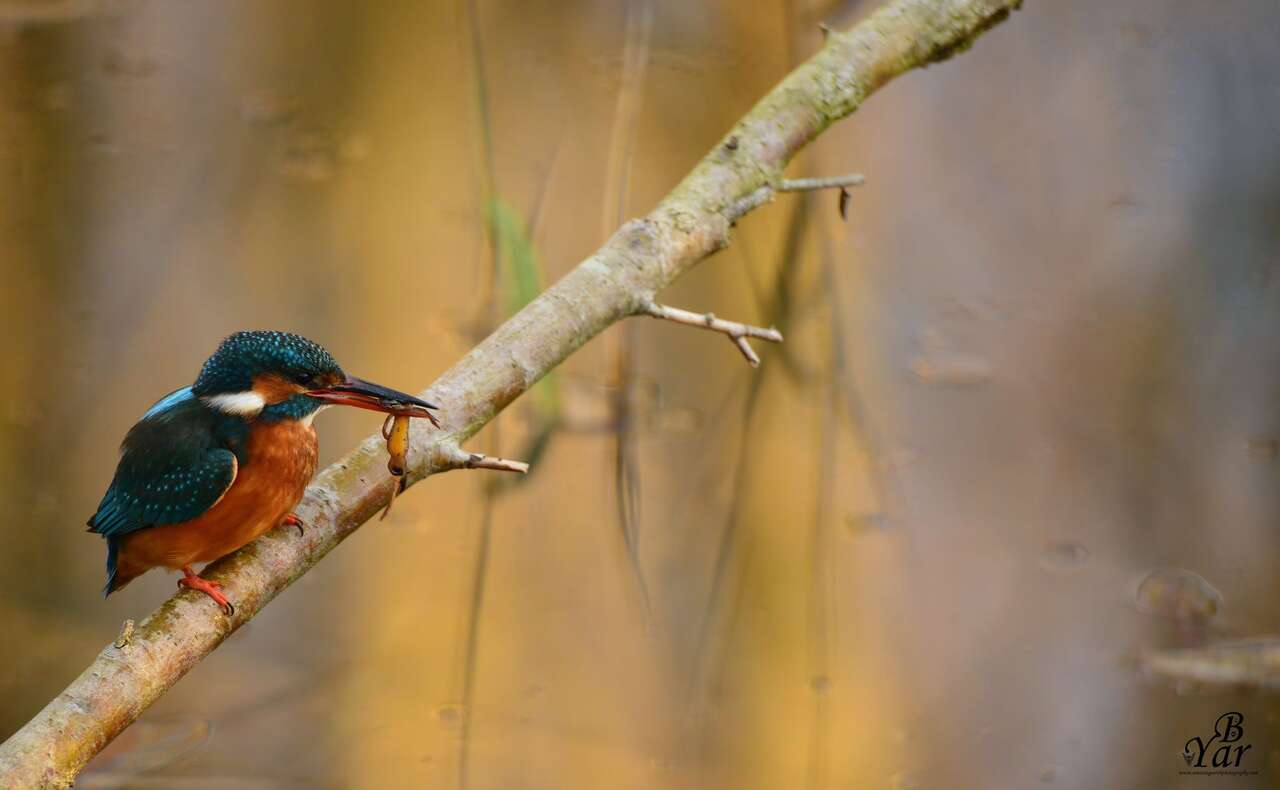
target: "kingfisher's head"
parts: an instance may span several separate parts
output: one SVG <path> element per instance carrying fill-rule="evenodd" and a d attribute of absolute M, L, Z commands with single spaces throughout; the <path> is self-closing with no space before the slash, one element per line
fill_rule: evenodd
<path fill-rule="evenodd" d="M 305 419 L 328 404 L 341 404 L 387 413 L 435 419 L 427 410 L 437 408 L 413 396 L 347 375 L 328 351 L 314 342 L 295 334 L 272 331 L 241 331 L 227 337 L 205 363 L 192 389 L 192 393 L 220 411 L 250 419 Z"/>

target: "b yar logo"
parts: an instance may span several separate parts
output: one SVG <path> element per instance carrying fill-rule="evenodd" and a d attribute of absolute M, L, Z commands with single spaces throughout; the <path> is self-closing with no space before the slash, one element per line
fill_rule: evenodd
<path fill-rule="evenodd" d="M 1213 735 L 1207 739 L 1197 736 L 1187 740 L 1181 755 L 1189 768 L 1206 770 L 1188 771 L 1184 773 L 1228 773 L 1251 774 L 1257 772 L 1244 769 L 1240 766 L 1245 755 L 1253 746 L 1249 743 L 1241 743 L 1244 737 L 1243 714 L 1234 711 L 1222 714 L 1215 722 Z"/>

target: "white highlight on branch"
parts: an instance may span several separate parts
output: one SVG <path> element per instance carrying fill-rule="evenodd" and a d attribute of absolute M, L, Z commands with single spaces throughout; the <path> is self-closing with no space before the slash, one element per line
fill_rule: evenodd
<path fill-rule="evenodd" d="M 782 334 L 775 327 L 763 328 L 741 323 L 728 321 L 718 318 L 712 313 L 700 314 L 651 302 L 642 311 L 649 316 L 659 319 L 718 332 L 727 335 L 752 367 L 758 367 L 761 360 L 748 341 L 749 337 L 776 343 L 784 342 Z"/>

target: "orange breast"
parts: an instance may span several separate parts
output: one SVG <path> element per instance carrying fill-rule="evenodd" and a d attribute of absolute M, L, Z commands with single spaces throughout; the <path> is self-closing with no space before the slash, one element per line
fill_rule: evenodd
<path fill-rule="evenodd" d="M 224 496 L 209 510 L 192 521 L 140 530 L 124 537 L 120 555 L 121 564 L 139 570 L 159 566 L 175 569 L 194 563 L 210 562 L 232 552 L 279 524 L 299 502 L 316 469 L 318 445 L 314 428 L 296 421 L 284 421 L 255 425 L 251 430 L 246 447 L 245 462 L 239 465 L 235 480 Z"/>

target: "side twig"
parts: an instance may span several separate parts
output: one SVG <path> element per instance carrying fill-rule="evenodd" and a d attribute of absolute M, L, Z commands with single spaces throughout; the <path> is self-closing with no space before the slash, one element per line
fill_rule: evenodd
<path fill-rule="evenodd" d="M 774 183 L 766 184 L 734 202 L 730 209 L 729 218 L 731 223 L 753 210 L 772 201 L 777 192 L 801 192 L 828 189 L 840 189 L 840 213 L 844 217 L 848 198 L 847 188 L 865 184 L 865 177 L 859 173 L 841 176 L 795 179 L 781 179 Z"/>
<path fill-rule="evenodd" d="M 779 181 L 776 187 L 777 192 L 800 192 L 837 188 L 841 189 L 865 185 L 865 177 L 860 174 L 849 174 L 844 176 L 821 177 L 794 179 L 784 179 Z"/>
<path fill-rule="evenodd" d="M 485 469 L 527 474 L 530 468 L 528 463 L 478 454 L 469 454 L 464 467 L 470 469 Z"/>
<path fill-rule="evenodd" d="M 756 338 L 775 343 L 784 342 L 781 333 L 775 327 L 763 328 L 741 323 L 723 320 L 710 313 L 700 314 L 651 302 L 643 308 L 643 313 L 655 318 L 685 325 L 697 327 L 724 334 L 730 338 L 752 367 L 758 367 L 761 360 L 746 338 Z"/>

